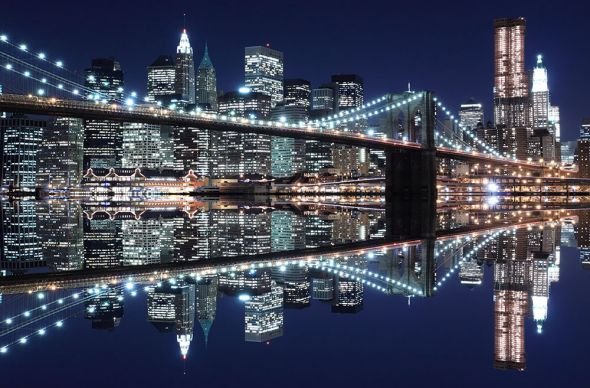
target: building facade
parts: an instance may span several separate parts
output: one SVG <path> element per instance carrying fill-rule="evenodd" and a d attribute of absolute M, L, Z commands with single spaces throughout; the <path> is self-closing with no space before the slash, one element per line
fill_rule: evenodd
<path fill-rule="evenodd" d="M 180 41 L 177 47 L 175 70 L 175 92 L 178 96 L 179 100 L 182 104 L 194 104 L 196 101 L 196 92 L 195 71 L 193 54 L 193 50 L 190 44 L 186 29 L 184 29 L 181 35 Z"/>
<path fill-rule="evenodd" d="M 271 97 L 271 103 L 272 107 L 283 100 L 284 96 L 283 81 L 283 74 L 284 70 L 283 59 L 283 53 L 277 50 L 272 49 L 268 46 L 253 46 L 245 48 L 245 85 L 253 91 L 262 93 Z"/>
<path fill-rule="evenodd" d="M 203 57 L 197 71 L 196 86 L 197 104 L 202 109 L 216 112 L 218 108 L 217 97 L 217 85 L 215 69 L 209 56 L 207 43 L 206 43 Z"/>

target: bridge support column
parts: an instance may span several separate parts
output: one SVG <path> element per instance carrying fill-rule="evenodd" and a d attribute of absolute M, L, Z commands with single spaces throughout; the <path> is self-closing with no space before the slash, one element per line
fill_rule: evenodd
<path fill-rule="evenodd" d="M 386 150 L 386 186 L 385 184 L 387 237 L 394 239 L 403 238 L 429 238 L 434 236 L 434 230 L 436 211 L 436 158 L 434 150 Z"/>

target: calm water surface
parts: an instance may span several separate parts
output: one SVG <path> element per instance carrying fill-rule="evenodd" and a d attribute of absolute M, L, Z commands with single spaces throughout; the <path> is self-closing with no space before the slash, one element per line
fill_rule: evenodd
<path fill-rule="evenodd" d="M 534 386 L 583 385 L 589 363 L 590 267 L 590 213 L 586 211 L 484 211 L 466 208 L 443 211 L 434 216 L 435 234 L 428 236 L 389 235 L 384 212 L 373 206 L 323 206 L 265 200 L 248 203 L 193 200 L 142 203 L 2 201 L 2 265 L 0 317 L 0 366 L 2 387 L 79 386 L 153 387 L 318 386 Z"/>

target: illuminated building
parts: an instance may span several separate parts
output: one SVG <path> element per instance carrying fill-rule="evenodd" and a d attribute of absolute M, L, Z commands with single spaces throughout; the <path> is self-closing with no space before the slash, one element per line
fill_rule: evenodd
<path fill-rule="evenodd" d="M 253 296 L 245 302 L 245 341 L 250 342 L 265 342 L 279 337 L 283 335 L 283 288 L 272 282 L 270 290 L 262 294 Z"/>
<path fill-rule="evenodd" d="M 311 89 L 310 82 L 306 80 L 302 79 L 288 79 L 284 81 L 284 102 L 283 100 L 285 106 L 297 106 L 305 108 L 307 112 L 310 108 L 311 102 Z"/>
<path fill-rule="evenodd" d="M 12 274 L 22 274 L 31 270 L 46 267 L 46 262 L 43 258 L 42 250 L 37 231 L 37 213 L 36 202 L 32 201 L 0 201 L 0 269 Z"/>
<path fill-rule="evenodd" d="M 103 268 L 109 268 L 121 266 L 122 256 L 121 221 L 108 219 L 108 216 L 97 215 L 92 219 L 84 218 L 83 223 L 84 267 L 88 269 Z"/>
<path fill-rule="evenodd" d="M 273 136 L 271 139 L 271 172 L 272 176 L 277 178 L 290 177 L 303 171 L 304 167 L 305 151 L 306 140 Z M 292 123 L 305 123 L 308 119 L 308 112 L 304 106 L 288 105 L 281 103 L 276 106 L 272 111 L 270 120 Z"/>
<path fill-rule="evenodd" d="M 220 274 L 218 278 L 219 280 L 219 290 L 227 294 L 234 294 L 238 292 L 245 292 L 257 295 L 267 293 L 271 290 L 271 278 L 268 271 L 262 271 L 251 270 L 247 271 L 243 271 Z M 282 299 L 282 288 L 281 290 L 281 301 Z"/>
<path fill-rule="evenodd" d="M 192 48 L 190 44 L 186 29 L 184 29 L 181 35 L 180 41 L 177 48 L 175 71 L 175 94 L 177 94 L 179 99 L 182 104 L 193 104 L 196 102 L 195 91 L 196 86 L 195 77 L 195 72 Z"/>
<path fill-rule="evenodd" d="M 560 111 L 558 106 L 549 106 L 548 117 L 549 125 L 551 129 L 552 127 L 553 133 L 555 137 L 556 142 L 560 143 L 561 141 L 560 118 Z"/>
<path fill-rule="evenodd" d="M 253 92 L 259 92 L 270 97 L 272 107 L 283 100 L 284 96 L 283 89 L 283 53 L 279 51 L 272 49 L 268 46 L 254 46 L 245 48 L 245 85 Z"/>
<path fill-rule="evenodd" d="M 333 75 L 331 81 L 335 86 L 336 93 L 335 95 L 336 105 L 339 111 L 343 111 L 363 105 L 364 99 L 364 84 L 362 78 L 355 74 L 343 74 L 339 75 Z"/>
<path fill-rule="evenodd" d="M 121 220 L 122 226 L 121 236 L 122 240 L 122 265 L 126 266 L 133 265 L 140 265 L 159 264 L 161 261 L 161 240 L 162 221 L 158 219 L 147 218 L 138 220 L 134 219 Z"/>
<path fill-rule="evenodd" d="M 585 119 L 581 125 L 580 134 L 578 142 L 578 148 L 577 152 L 578 160 L 578 176 L 584 178 L 590 178 L 590 119 Z"/>
<path fill-rule="evenodd" d="M 43 257 L 49 268 L 55 271 L 62 271 L 79 270 L 83 269 L 84 252 L 83 237 L 83 226 L 82 213 L 79 202 L 71 201 L 65 201 L 57 200 L 55 201 L 46 201 L 38 203 L 37 207 L 38 235 L 42 250 Z"/>
<path fill-rule="evenodd" d="M 459 124 L 468 129 L 474 131 L 481 125 L 482 127 L 484 124 L 484 113 L 482 103 L 478 103 L 472 99 L 465 103 L 461 104 L 459 111 Z M 465 133 L 463 136 L 463 140 L 468 142 L 473 145 L 474 141 L 473 139 Z"/>
<path fill-rule="evenodd" d="M 304 218 L 297 215 L 290 211 L 274 210 L 271 214 L 271 252 L 290 251 L 305 248 L 305 223 Z"/>
<path fill-rule="evenodd" d="M 174 127 L 173 133 L 174 153 L 174 159 L 177 166 L 180 170 L 187 172 L 191 169 L 201 176 L 210 176 L 210 163 L 215 166 L 215 163 L 210 159 L 211 155 L 211 143 L 210 132 L 204 129 L 189 127 Z M 227 133 L 223 133 L 223 137 Z"/>
<path fill-rule="evenodd" d="M 483 268 L 474 260 L 470 260 L 468 261 L 462 261 L 458 264 L 460 264 L 459 277 L 461 284 L 472 286 L 477 285 L 481 285 L 483 278 Z"/>
<path fill-rule="evenodd" d="M 528 103 L 529 93 L 528 78 L 525 68 L 525 34 L 526 22 L 524 18 L 514 18 L 512 19 L 498 19 L 494 20 L 495 38 L 495 63 L 494 104 L 494 121 L 496 126 L 502 125 L 508 128 L 529 126 L 528 110 L 529 102 Z"/>
<path fill-rule="evenodd" d="M 329 301 L 333 300 L 334 296 L 334 279 L 332 275 L 319 272 L 320 273 L 313 273 L 311 276 L 311 299 L 323 301 Z"/>
<path fill-rule="evenodd" d="M 547 70 L 543 63 L 542 56 L 538 54 L 536 66 L 533 71 L 531 95 L 532 119 L 532 124 L 533 128 L 549 128 L 549 95 Z"/>
<path fill-rule="evenodd" d="M 43 132 L 47 125 L 46 121 L 38 120 L 34 120 L 26 116 L 20 115 L 13 115 L 6 118 L 0 118 L 0 129 L 2 158 L 1 175 L 1 184 L 3 188 L 11 191 L 24 192 L 34 192 L 37 182 L 37 169 L 38 171 L 37 158 L 39 148 L 43 140 Z"/>
<path fill-rule="evenodd" d="M 84 169 L 91 168 L 111 168 L 120 167 L 122 148 L 122 140 L 121 123 L 107 120 L 84 120 L 84 158 L 83 165 Z M 85 87 L 91 90 L 87 97 L 88 99 L 108 102 L 115 101 L 122 102 L 124 79 L 120 64 L 112 58 L 98 58 L 92 60 L 91 67 L 85 70 Z"/>
<path fill-rule="evenodd" d="M 331 308 L 332 312 L 343 313 L 356 313 L 362 310 L 364 298 L 363 291 L 363 285 L 361 281 L 336 276 L 335 281 L 335 297 Z"/>
<path fill-rule="evenodd" d="M 283 274 L 282 284 L 284 291 L 284 303 L 286 307 L 304 308 L 310 306 L 311 296 L 311 283 L 308 268 L 304 266 L 292 265 L 291 266 L 287 266 Z"/>
<path fill-rule="evenodd" d="M 119 326 L 121 320 L 124 313 L 123 296 L 123 289 L 116 287 L 107 286 L 107 288 L 100 288 L 92 289 L 92 294 L 85 302 L 85 313 L 84 318 L 92 321 L 92 328 L 102 330 L 112 330 Z"/>
<path fill-rule="evenodd" d="M 81 180 L 83 168 L 83 141 L 84 131 L 83 120 L 75 118 L 70 118 L 58 117 L 44 129 L 43 141 L 40 147 L 38 159 L 38 185 L 43 187 L 58 188 L 69 188 L 78 186 Z"/>
<path fill-rule="evenodd" d="M 209 56 L 207 43 L 206 43 L 203 57 L 197 71 L 196 82 L 197 103 L 200 108 L 206 110 L 210 110 L 216 112 L 218 108 L 217 97 L 217 86 L 215 69 Z"/>
<path fill-rule="evenodd" d="M 195 295 L 195 284 L 186 284 L 181 287 L 181 292 L 176 295 L 175 304 L 175 323 L 177 342 L 180 348 L 181 356 L 186 359 L 193 336 L 195 313 L 196 300 Z"/>
<path fill-rule="evenodd" d="M 147 96 L 149 100 L 153 102 L 158 101 L 162 102 L 168 100 L 169 96 L 176 94 L 175 83 L 176 72 L 175 65 L 173 58 L 165 55 L 160 55 L 147 69 Z"/>
<path fill-rule="evenodd" d="M 139 123 L 123 123 L 122 126 L 123 135 L 121 168 L 134 168 L 157 169 L 161 167 L 162 159 L 160 152 L 161 147 L 160 134 L 161 129 L 159 125 Z"/>
<path fill-rule="evenodd" d="M 547 318 L 549 291 L 549 255 L 545 253 L 538 253 L 540 254 L 535 254 L 532 265 L 532 289 L 531 296 L 533 316 L 537 326 L 537 332 L 541 334 L 544 322 Z"/>
<path fill-rule="evenodd" d="M 217 278 L 203 278 L 196 283 L 196 317 L 203 331 L 205 343 L 207 345 L 210 330 L 216 315 L 217 293 L 217 287 L 218 283 Z"/>
<path fill-rule="evenodd" d="M 497 239 L 498 254 L 494 268 L 494 305 L 495 327 L 495 350 L 494 367 L 500 369 L 511 369 L 524 370 L 526 365 L 525 348 L 525 331 L 524 324 L 528 309 L 529 291 L 532 282 L 531 275 L 532 261 L 528 254 L 528 236 L 526 230 L 520 229 L 510 234 Z"/>
<path fill-rule="evenodd" d="M 320 112 L 325 115 L 329 115 L 333 111 L 336 109 L 337 95 L 335 91 L 335 85 L 323 85 L 319 87 L 312 90 L 312 110 Z"/>
<path fill-rule="evenodd" d="M 271 174 L 271 138 L 267 135 L 226 132 L 225 133 L 213 132 L 211 137 L 210 156 L 213 177 L 235 177 L 247 175 L 259 175 L 266 176 Z M 219 114 L 250 118 L 265 118 L 270 114 L 271 106 L 271 97 L 261 92 L 252 91 L 246 87 L 237 92 L 228 92 L 218 98 Z"/>

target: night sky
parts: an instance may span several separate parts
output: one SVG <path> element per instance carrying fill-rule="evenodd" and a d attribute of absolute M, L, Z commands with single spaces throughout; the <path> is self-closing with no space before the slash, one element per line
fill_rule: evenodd
<path fill-rule="evenodd" d="M 245 46 L 267 44 L 285 53 L 285 78 L 307 78 L 316 86 L 327 81 L 333 73 L 358 73 L 365 79 L 366 98 L 405 90 L 409 80 L 415 90 L 432 89 L 456 111 L 460 103 L 473 97 L 485 104 L 487 118 L 491 118 L 493 76 L 493 18 L 524 16 L 527 20 L 526 57 L 527 68 L 533 68 L 537 52 L 544 54 L 548 71 L 552 103 L 561 107 L 562 138 L 566 140 L 577 137 L 580 120 L 590 115 L 589 98 L 590 80 L 587 76 L 590 59 L 587 19 L 590 5 L 583 1 L 503 1 L 410 1 L 398 2 L 382 0 L 297 1 L 283 0 L 232 1 L 222 0 L 197 1 L 163 0 L 33 1 L 13 1 L 0 12 L 0 31 L 18 43 L 25 41 L 33 51 L 44 51 L 54 58 L 62 58 L 70 69 L 85 69 L 93 57 L 112 56 L 119 60 L 125 73 L 127 87 L 145 95 L 146 67 L 160 54 L 174 55 L 183 23 L 183 13 L 187 13 L 186 24 L 197 64 L 201 58 L 205 41 L 209 43 L 210 55 L 217 71 L 218 88 L 226 91 L 236 89 L 243 84 L 243 58 Z"/>

